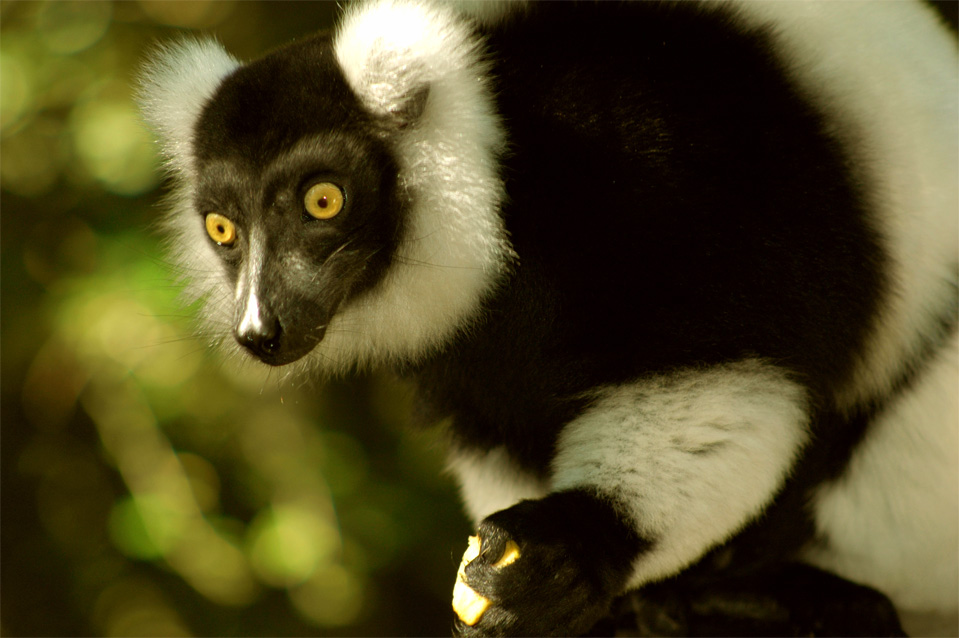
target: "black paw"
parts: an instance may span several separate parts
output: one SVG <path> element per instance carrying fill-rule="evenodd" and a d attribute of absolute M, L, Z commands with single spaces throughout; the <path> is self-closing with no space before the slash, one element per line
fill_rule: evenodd
<path fill-rule="evenodd" d="M 612 601 L 622 590 L 634 559 L 642 548 L 642 543 L 608 503 L 584 492 L 563 492 L 535 501 L 525 501 L 491 516 L 481 523 L 478 532 L 480 542 L 479 555 L 465 566 L 463 575 L 467 585 L 481 597 L 482 613 L 455 619 L 454 634 L 461 636 L 572 636 L 584 634 L 608 612 Z"/>

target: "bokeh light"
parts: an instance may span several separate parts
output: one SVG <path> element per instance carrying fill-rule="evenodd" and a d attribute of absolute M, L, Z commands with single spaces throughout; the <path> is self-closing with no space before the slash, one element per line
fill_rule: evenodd
<path fill-rule="evenodd" d="M 260 514 L 251 526 L 249 555 L 255 571 L 261 580 L 276 587 L 292 587 L 306 581 L 323 565 L 330 562 L 336 555 L 341 543 L 338 531 L 330 521 L 320 516 L 309 506 L 278 503 Z"/>
<path fill-rule="evenodd" d="M 0 274 L 2 278 L 0 481 L 4 516 L 0 544 L 0 632 L 4 635 L 204 636 L 227 635 L 446 635 L 449 627 L 449 592 L 468 527 L 444 471 L 437 433 L 414 431 L 408 422 L 410 391 L 394 378 L 375 375 L 347 381 L 287 379 L 264 368 L 228 364 L 193 334 L 195 308 L 180 305 L 178 287 L 153 231 L 162 195 L 156 150 L 132 100 L 137 67 L 154 43 L 197 29 L 214 35 L 239 56 L 250 56 L 329 24 L 336 7 L 328 2 L 45 1 L 0 3 Z"/>
<path fill-rule="evenodd" d="M 161 636 L 177 637 L 193 635 L 185 625 L 179 615 L 157 587 L 147 580 L 135 578 L 124 578 L 104 589 L 97 598 L 92 615 L 93 625 L 99 629 L 99 634 L 108 637 Z"/>
<path fill-rule="evenodd" d="M 139 0 L 139 4 L 145 13 L 153 20 L 160 24 L 196 29 L 207 29 L 221 23 L 233 12 L 235 3 L 231 0 L 192 0 L 188 2 L 172 2 L 168 0 Z"/>
<path fill-rule="evenodd" d="M 20 120 L 21 116 L 26 112 L 30 105 L 32 88 L 30 85 L 29 72 L 24 66 L 24 61 L 22 57 L 5 49 L 0 41 L 0 77 L 2 81 L 0 85 L 0 131 L 5 131 Z"/>
<path fill-rule="evenodd" d="M 102 0 L 63 0 L 58 2 L 44 2 L 36 15 L 36 34 L 40 41 L 52 52 L 60 54 L 69 54 L 78 52 L 88 48 L 98 42 L 105 34 L 110 25 L 113 4 Z"/>
<path fill-rule="evenodd" d="M 129 99 L 101 97 L 81 103 L 74 107 L 71 119 L 70 131 L 72 144 L 76 157 L 87 172 L 108 190 L 123 195 L 135 195 L 153 188 L 158 182 L 157 165 L 150 146 L 150 139 Z"/>

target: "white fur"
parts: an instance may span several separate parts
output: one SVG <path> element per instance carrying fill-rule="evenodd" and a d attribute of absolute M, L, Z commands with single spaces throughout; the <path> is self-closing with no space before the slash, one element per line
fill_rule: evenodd
<path fill-rule="evenodd" d="M 249 230 L 249 253 L 242 265 L 242 269 L 237 282 L 235 295 L 238 303 L 243 304 L 243 308 L 240 323 L 238 327 L 238 334 L 247 334 L 251 332 L 258 332 L 264 327 L 259 300 L 260 288 L 261 284 L 259 280 L 265 255 L 264 238 L 261 230 L 254 226 Z"/>
<path fill-rule="evenodd" d="M 496 448 L 488 452 L 457 452 L 451 455 L 448 468 L 457 478 L 460 484 L 462 497 L 471 520 L 476 524 L 491 514 L 511 506 L 525 499 L 536 499 L 544 497 L 548 492 L 548 486 L 545 482 L 526 472 L 510 457 L 504 448 Z"/>
<path fill-rule="evenodd" d="M 239 62 L 229 54 L 214 40 L 185 39 L 176 43 L 163 45 L 157 50 L 141 73 L 138 100 L 145 120 L 158 135 L 168 168 L 176 177 L 188 177 L 194 175 L 193 158 L 193 128 L 203 108 L 223 79 L 239 66 Z"/>
<path fill-rule="evenodd" d="M 890 596 L 899 608 L 920 611 L 935 610 L 959 612 L 959 430 L 955 427 L 959 420 L 959 341 L 954 337 L 948 346 L 940 351 L 933 365 L 916 380 L 914 386 L 883 413 L 840 480 L 821 489 L 814 502 L 819 531 L 826 544 L 813 547 L 809 560 L 848 578 L 874 586 Z"/>
<path fill-rule="evenodd" d="M 558 490 L 587 486 L 616 497 L 625 506 L 636 529 L 656 543 L 637 560 L 629 586 L 635 586 L 676 573 L 731 536 L 762 511 L 780 487 L 807 438 L 806 392 L 776 367 L 752 360 L 700 371 L 692 370 L 601 390 L 593 407 L 565 428 L 559 439 L 552 488 Z"/>
<path fill-rule="evenodd" d="M 244 310 L 238 328 L 238 334 L 248 334 L 258 332 L 262 329 L 263 325 L 261 317 L 258 298 L 254 291 L 251 289 L 245 303 Z"/>
<path fill-rule="evenodd" d="M 959 259 L 959 77 L 955 41 L 931 9 L 919 2 L 795 1 L 739 3 L 735 6 L 754 25 L 773 24 L 777 35 L 777 50 L 799 84 L 820 110 L 831 118 L 831 131 L 851 153 L 872 199 L 876 220 L 893 263 L 891 273 L 893 288 L 850 384 L 838 390 L 837 403 L 846 408 L 886 394 L 905 367 L 918 356 L 924 335 L 935 334 L 942 314 L 955 310 L 950 307 Z"/>
<path fill-rule="evenodd" d="M 503 277 L 515 257 L 498 211 L 504 194 L 497 159 L 504 147 L 504 135 L 486 84 L 486 68 L 466 23 L 446 8 L 428 3 L 387 0 L 356 5 L 347 14 L 335 38 L 335 53 L 352 88 L 370 109 L 385 116 L 403 109 L 404 101 L 420 87 L 429 87 L 429 96 L 418 122 L 404 130 L 397 143 L 401 185 L 412 203 L 412 215 L 393 267 L 382 284 L 365 297 L 357 300 L 335 317 L 314 357 L 323 367 L 414 358 L 450 337 L 452 333 L 469 325 L 483 299 Z"/>

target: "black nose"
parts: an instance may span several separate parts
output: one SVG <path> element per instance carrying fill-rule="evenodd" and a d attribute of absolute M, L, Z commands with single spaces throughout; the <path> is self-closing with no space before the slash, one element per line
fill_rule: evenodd
<path fill-rule="evenodd" d="M 257 326 L 247 325 L 235 332 L 235 337 L 239 344 L 246 348 L 259 358 L 267 362 L 273 360 L 279 352 L 281 347 L 282 328 L 278 319 Z"/>

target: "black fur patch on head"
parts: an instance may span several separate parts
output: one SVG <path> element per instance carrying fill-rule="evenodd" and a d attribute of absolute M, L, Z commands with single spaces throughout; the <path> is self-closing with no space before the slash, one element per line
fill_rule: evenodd
<path fill-rule="evenodd" d="M 227 158 L 233 161 L 261 164 L 274 158 L 305 137 L 333 131 L 364 129 L 368 127 L 370 119 L 349 87 L 336 62 L 329 34 L 321 34 L 279 49 L 256 61 L 240 68 L 225 79 L 197 122 L 195 144 L 197 159 L 201 162 L 215 158 Z"/>

